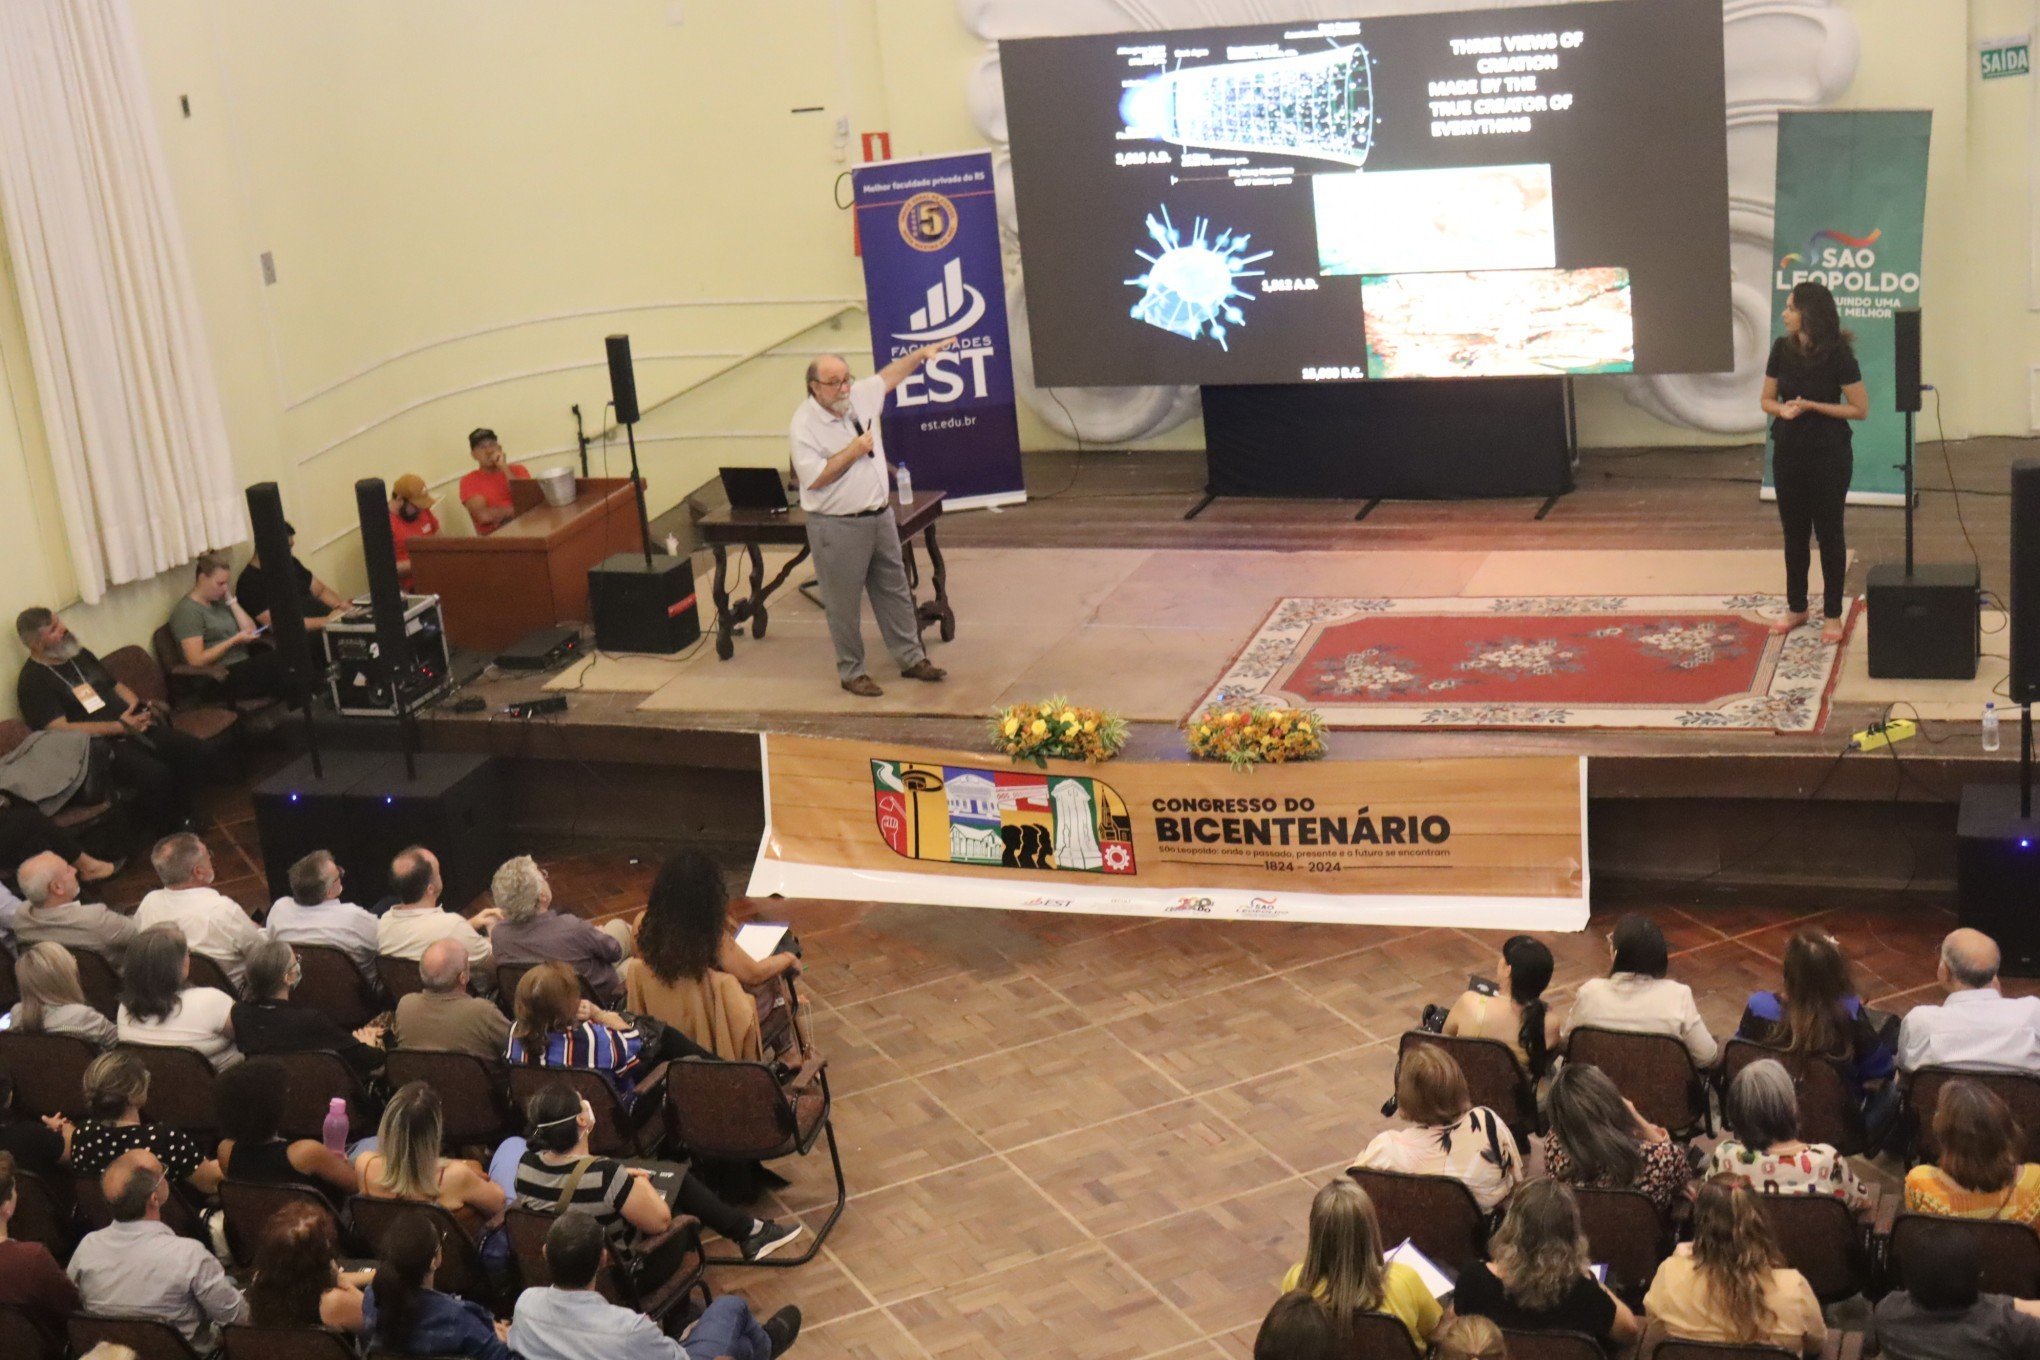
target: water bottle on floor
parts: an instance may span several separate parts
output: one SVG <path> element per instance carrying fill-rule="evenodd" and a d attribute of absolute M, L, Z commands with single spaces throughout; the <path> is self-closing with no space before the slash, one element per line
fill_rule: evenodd
<path fill-rule="evenodd" d="M 2000 720 L 1993 701 L 1987 701 L 1984 706 L 1981 724 L 1981 740 L 1982 750 L 1986 752 L 1997 752 L 2001 745 Z"/>
<path fill-rule="evenodd" d="M 896 467 L 896 482 L 898 499 L 901 505 L 912 505 L 914 497 L 912 481 L 910 471 L 906 465 L 902 463 Z"/>
<path fill-rule="evenodd" d="M 325 1146 L 334 1153 L 344 1156 L 346 1152 L 350 1124 L 346 1098 L 335 1097 L 329 1100 L 329 1109 L 322 1124 L 322 1140 Z"/>

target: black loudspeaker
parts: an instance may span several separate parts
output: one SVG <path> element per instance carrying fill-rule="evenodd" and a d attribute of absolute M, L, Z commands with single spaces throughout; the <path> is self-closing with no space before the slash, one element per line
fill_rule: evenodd
<path fill-rule="evenodd" d="M 1880 564 L 1870 568 L 1867 582 L 1869 675 L 1878 678 L 1973 680 L 1980 648 L 1980 578 L 1975 564 L 1919 564 L 1909 576 L 1901 564 Z"/>
<path fill-rule="evenodd" d="M 292 705 L 303 706 L 321 684 L 310 650 L 286 527 L 278 486 L 271 481 L 250 486 L 245 493 L 252 526 L 256 553 L 262 563 L 269 590 L 270 634 L 286 669 L 288 690 Z"/>
<path fill-rule="evenodd" d="M 2014 462 L 2011 475 L 2010 574 L 2010 639 L 2009 696 L 2012 703 L 2022 705 L 2040 701 L 2040 459 L 2022 458 Z"/>
<path fill-rule="evenodd" d="M 299 757 L 253 790 L 255 818 L 269 893 L 273 899 L 288 894 L 287 872 L 291 864 L 317 848 L 330 851 L 346 873 L 351 901 L 366 897 L 366 906 L 383 896 L 388 860 L 377 868 L 361 858 L 347 803 L 347 791 L 390 760 L 384 753 L 345 750 L 322 753 L 323 776 L 315 776 L 310 757 Z"/>
<path fill-rule="evenodd" d="M 388 493 L 381 479 L 369 478 L 356 481 L 355 488 L 360 532 L 378 651 L 393 693 L 408 693 L 414 656 L 404 621 L 405 607 L 389 520 Z"/>
<path fill-rule="evenodd" d="M 638 422 L 640 416 L 636 391 L 629 335 L 610 335 L 605 340 L 616 420 L 619 424 L 632 425 Z"/>
<path fill-rule="evenodd" d="M 1921 312 L 1918 308 L 1898 309 L 1893 314 L 1895 410 L 1899 412 L 1919 412 L 1922 404 Z"/>
<path fill-rule="evenodd" d="M 671 654 L 693 644 L 702 634 L 690 558 L 654 554 L 649 563 L 641 553 L 614 554 L 589 571 L 589 588 L 597 648 L 607 651 Z"/>
<path fill-rule="evenodd" d="M 2040 976 L 2040 819 L 2020 817 L 2020 790 L 2013 785 L 1964 786 L 1958 818 L 1958 910 L 1961 923 L 1990 935 L 2002 949 L 2002 973 L 2017 976 Z"/>

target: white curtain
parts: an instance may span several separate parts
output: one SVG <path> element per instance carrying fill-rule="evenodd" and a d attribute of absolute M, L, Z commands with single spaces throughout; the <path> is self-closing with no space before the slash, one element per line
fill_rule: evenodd
<path fill-rule="evenodd" d="M 142 579 L 246 537 L 246 519 L 128 0 L 0 0 L 0 199 L 72 563 L 82 599 L 96 602 L 109 585 Z"/>

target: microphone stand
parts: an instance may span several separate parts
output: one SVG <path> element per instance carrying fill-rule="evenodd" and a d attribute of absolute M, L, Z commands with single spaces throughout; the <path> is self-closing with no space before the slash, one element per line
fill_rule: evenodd
<path fill-rule="evenodd" d="M 576 423 L 576 436 L 579 453 L 580 475 L 585 481 L 589 475 L 589 447 L 590 441 L 584 430 L 581 407 L 576 403 L 570 408 Z"/>
<path fill-rule="evenodd" d="M 625 426 L 629 450 L 630 474 L 641 531 L 644 560 L 647 573 L 655 570 L 653 559 L 652 542 L 644 483 L 640 474 L 634 438 L 634 422 L 627 422 Z"/>

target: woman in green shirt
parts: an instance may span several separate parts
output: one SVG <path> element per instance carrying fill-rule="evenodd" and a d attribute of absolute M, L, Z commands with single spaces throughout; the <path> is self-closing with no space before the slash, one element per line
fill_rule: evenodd
<path fill-rule="evenodd" d="M 173 608 L 168 624 L 187 664 L 196 667 L 225 667 L 224 690 L 230 699 L 282 697 L 284 670 L 274 649 L 250 650 L 262 632 L 230 594 L 231 569 L 224 555 L 209 552 L 196 559 L 194 587 Z"/>

